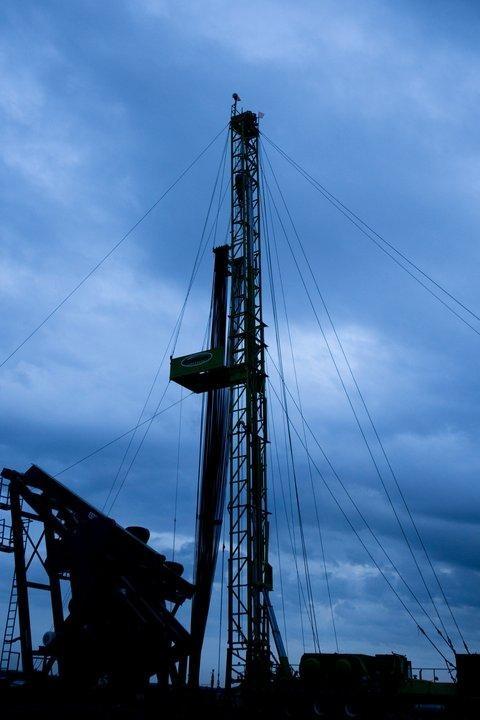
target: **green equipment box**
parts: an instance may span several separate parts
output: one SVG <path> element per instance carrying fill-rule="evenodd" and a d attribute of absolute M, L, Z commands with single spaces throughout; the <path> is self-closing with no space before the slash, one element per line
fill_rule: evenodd
<path fill-rule="evenodd" d="M 210 390 L 234 386 L 246 382 L 246 369 L 244 365 L 226 366 L 224 361 L 225 351 L 224 347 L 219 347 L 171 359 L 170 370 L 170 380 L 196 393 L 200 393 Z"/>

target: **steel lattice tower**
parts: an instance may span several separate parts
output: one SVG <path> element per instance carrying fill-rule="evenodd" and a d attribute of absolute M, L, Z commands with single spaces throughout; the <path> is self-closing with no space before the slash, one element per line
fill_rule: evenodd
<path fill-rule="evenodd" d="M 235 101 L 230 122 L 231 138 L 231 237 L 230 258 L 231 284 L 228 365 L 245 367 L 245 382 L 236 385 L 230 389 L 230 491 L 229 495 L 230 547 L 228 585 L 228 635 L 226 685 L 232 687 L 244 680 L 251 684 L 259 683 L 268 673 L 270 666 L 270 645 L 268 592 L 271 587 L 271 569 L 268 563 L 268 527 L 266 470 L 267 417 L 266 413 L 264 324 L 262 318 L 258 128 L 257 116 L 251 111 L 237 113 Z"/>

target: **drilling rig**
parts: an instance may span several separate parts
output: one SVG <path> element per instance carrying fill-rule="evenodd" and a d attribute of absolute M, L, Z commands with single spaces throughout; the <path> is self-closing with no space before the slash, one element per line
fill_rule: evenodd
<path fill-rule="evenodd" d="M 203 350 L 170 359 L 170 381 L 203 396 L 199 487 L 198 491 L 193 584 L 183 578 L 183 567 L 148 546 L 148 530 L 139 526 L 123 528 L 35 465 L 25 473 L 4 469 L 0 476 L 0 509 L 10 513 L 10 524 L 3 518 L 0 523 L 0 551 L 13 554 L 15 564 L 0 667 L 14 679 L 34 685 L 55 677 L 60 688 L 88 693 L 106 688 L 112 691 L 115 704 L 128 691 L 131 696 L 155 688 L 154 712 L 173 695 L 170 715 L 182 717 L 199 707 L 201 660 L 224 517 L 228 517 L 228 613 L 225 690 L 211 690 L 207 713 L 224 719 L 240 708 L 243 717 L 254 709 L 266 717 L 331 718 L 423 718 L 417 708 L 443 707 L 449 720 L 472 720 L 478 716 L 480 655 L 457 655 L 457 686 L 431 683 L 412 677 L 411 665 L 405 656 L 337 653 L 305 653 L 296 674 L 292 672 L 270 598 L 273 587 L 273 572 L 269 560 L 269 523 L 266 452 L 268 437 L 261 253 L 262 204 L 259 165 L 259 119 L 255 113 L 238 109 L 239 96 L 234 93 L 230 121 L 230 243 L 214 248 L 214 268 L 208 344 Z M 31 591 L 43 591 L 49 600 L 53 625 L 37 649 L 32 645 Z M 190 629 L 177 620 L 177 610 L 191 599 Z M 40 561 L 44 578 L 32 577 L 31 566 L 35 557 Z M 67 582 L 69 598 L 61 590 Z"/>
<path fill-rule="evenodd" d="M 193 586 L 181 577 L 183 568 L 148 547 L 148 530 L 140 528 L 123 528 L 35 465 L 25 473 L 4 469 L 1 480 L 2 508 L 11 514 L 11 526 L 3 519 L 1 549 L 14 555 L 15 568 L 2 655 L 3 669 L 10 670 L 13 660 L 26 678 L 54 673 L 63 681 L 87 688 L 99 683 L 127 686 L 129 676 L 133 690 L 142 686 L 154 674 L 159 685 L 198 687 L 202 651 L 226 501 L 229 521 L 228 622 L 225 683 L 227 689 L 243 688 L 260 689 L 269 686 L 276 666 L 289 667 L 269 595 L 273 585 L 268 555 L 268 520 L 266 472 L 267 420 L 264 326 L 262 308 L 258 118 L 254 112 L 237 110 L 238 98 L 234 98 L 230 121 L 231 178 L 230 244 L 215 248 L 209 348 L 183 357 L 171 358 L 170 380 L 206 397 L 202 431 L 200 488 L 198 498 Z M 30 593 L 45 590 L 50 600 L 52 628 L 37 649 L 32 644 Z M 183 628 L 175 616 L 180 604 L 192 598 L 190 632 Z M 45 578 L 40 581 L 29 575 L 33 559 L 39 559 Z"/>
<path fill-rule="evenodd" d="M 266 685 L 271 677 L 273 662 L 289 665 L 269 596 L 273 588 L 272 569 L 268 559 L 268 528 L 266 448 L 268 443 L 264 327 L 262 308 L 259 152 L 258 116 L 251 111 L 237 112 L 238 96 L 234 98 L 230 121 L 231 192 L 230 245 L 216 249 L 211 334 L 211 345 L 208 350 L 171 360 L 171 379 L 193 391 L 208 393 L 203 432 L 203 465 L 198 516 L 197 548 L 204 548 L 202 553 L 197 552 L 195 576 L 196 593 L 192 605 L 192 638 L 205 628 L 224 507 L 224 498 L 228 494 L 229 540 L 228 583 L 228 629 L 226 675 L 226 687 Z M 198 681 L 199 654 L 204 634 L 196 642 L 197 656 L 192 658 L 190 677 L 192 685 Z M 217 488 L 213 502 L 207 503 L 213 485 Z M 205 568 L 205 555 L 213 559 L 209 568 Z M 276 645 L 276 658 L 271 652 L 271 637 Z M 227 451 L 219 459 L 218 444 Z M 215 462 L 209 462 L 213 452 Z"/>

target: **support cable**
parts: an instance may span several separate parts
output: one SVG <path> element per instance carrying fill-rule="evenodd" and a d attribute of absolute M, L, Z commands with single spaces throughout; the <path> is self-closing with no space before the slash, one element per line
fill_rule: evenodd
<path fill-rule="evenodd" d="M 229 178 L 227 178 L 225 185 L 225 189 L 223 193 L 222 193 L 224 182 L 225 175 L 225 171 L 227 164 L 227 150 L 229 137 L 229 133 L 227 133 L 227 137 L 225 145 L 223 157 L 222 172 L 219 187 L 218 203 L 217 208 L 214 225 L 213 235 L 212 248 L 214 248 L 216 242 L 219 218 L 220 212 L 228 190 L 229 190 Z M 230 217 L 228 221 L 230 223 Z"/>
<path fill-rule="evenodd" d="M 297 582 L 297 590 L 301 635 L 303 652 L 306 652 L 305 632 L 303 616 L 303 610 L 304 608 L 312 626 L 309 610 L 300 576 L 297 554 L 296 544 L 295 521 L 291 492 L 290 469 L 288 458 L 287 431 L 285 420 L 283 424 L 283 434 L 284 438 L 287 479 L 289 490 L 289 497 L 290 515 L 287 506 L 287 500 L 278 452 L 279 444 L 278 444 L 274 414 L 272 413 L 271 418 L 271 422 L 274 438 L 274 444 L 278 474 L 281 489 L 282 501 L 295 570 Z M 262 219 L 265 238 L 267 236 L 267 230 L 265 224 L 266 215 L 263 195 L 263 208 Z"/>
<path fill-rule="evenodd" d="M 216 191 L 218 185 L 221 168 L 224 162 L 224 157 L 228 148 L 229 132 L 227 134 L 221 159 L 217 171 L 202 230 L 200 240 L 199 249 L 197 253 L 196 260 L 197 264 L 194 263 L 194 268 L 186 299 L 187 301 L 197 272 L 207 248 L 211 235 L 215 232 L 216 224 L 215 220 L 207 236 L 206 231 L 213 205 Z M 174 340 L 172 352 L 174 354 L 181 328 L 181 322 L 177 327 L 177 331 Z M 184 315 L 186 306 L 186 301 L 182 309 Z M 223 197 L 223 199 L 228 188 L 228 183 Z M 217 212 L 221 211 L 219 206 Z M 202 248 L 202 243 L 205 238 Z"/>
<path fill-rule="evenodd" d="M 74 467 L 75 467 L 112 445 L 131 434 L 138 428 L 152 421 L 170 409 L 185 401 L 185 399 L 195 394 L 192 392 L 189 394 L 165 407 L 144 420 L 139 424 L 134 426 L 83 457 L 56 473 L 53 477 L 57 477 L 61 475 Z"/>
<path fill-rule="evenodd" d="M 298 485 L 297 475 L 294 458 L 293 447 L 290 428 L 287 423 L 287 429 L 288 447 L 291 463 L 295 497 L 301 545 L 305 576 L 307 596 L 310 609 L 310 614 L 314 646 L 320 651 L 320 647 L 315 607 L 307 552 Z M 274 323 L 277 352 L 280 367 L 283 373 L 283 361 L 279 327 L 277 307 L 270 248 L 269 235 L 269 229 L 267 223 L 267 213 L 263 212 L 267 255 L 267 265 Z M 288 411 L 287 399 L 285 394 L 284 400 Z"/>
<path fill-rule="evenodd" d="M 451 293 L 378 233 L 333 195 L 305 170 L 263 133 L 261 134 L 277 152 L 319 192 L 331 204 L 364 235 L 369 239 L 385 254 L 390 258 L 448 310 L 480 337 L 480 331 L 476 328 L 437 294 L 412 272 L 386 248 L 380 244 L 379 239 L 390 248 L 427 280 L 440 290 L 473 318 L 480 321 L 480 316 L 459 300 Z"/>
<path fill-rule="evenodd" d="M 432 625 L 435 630 L 445 642 L 450 650 L 452 650 L 448 642 L 443 636 L 437 627 L 433 619 L 421 602 L 413 589 L 404 577 L 377 535 L 374 531 L 353 497 L 333 465 L 312 429 L 306 418 L 304 418 L 305 425 L 324 458 L 332 473 L 340 485 L 362 522 L 365 526 L 372 538 L 383 554 L 404 586 L 408 591 L 416 604 Z M 300 414 L 300 409 L 294 397 L 285 381 L 280 377 L 280 371 L 277 367 L 271 355 L 267 350 L 269 356 L 280 379 L 299 414 Z M 327 486 L 325 479 L 312 459 L 312 464 L 320 475 L 323 483 Z"/>
<path fill-rule="evenodd" d="M 172 561 L 175 561 L 176 541 L 177 520 L 178 502 L 179 477 L 180 465 L 181 444 L 182 430 L 182 404 L 180 401 L 179 406 L 179 417 L 178 438 L 177 447 L 176 470 L 176 475 L 174 499 L 173 537 L 172 546 Z M 183 397 L 183 386 L 180 389 L 181 400 Z"/>
<path fill-rule="evenodd" d="M 197 537 L 199 516 L 200 512 L 200 493 L 203 463 L 204 433 L 204 424 L 206 400 L 206 394 L 202 393 L 201 407 L 200 424 L 199 446 L 198 459 L 197 474 L 196 495 L 195 510 L 196 508 L 195 517 L 195 537 Z"/>
<path fill-rule="evenodd" d="M 157 406 L 156 412 L 152 416 L 137 424 L 129 430 L 118 436 L 102 446 L 98 448 L 69 466 L 57 473 L 54 477 L 57 477 L 72 468 L 76 466 L 95 455 L 116 442 L 132 433 L 135 433 L 140 426 L 148 424 L 147 432 L 153 421 L 155 419 L 171 408 L 182 403 L 188 397 L 195 393 L 192 392 L 166 407 L 161 410 L 158 409 L 166 392 L 167 386 Z M 121 490 L 126 479 L 125 477 L 113 500 L 107 513 L 109 514 Z M 63 611 L 67 607 L 71 594 L 70 590 L 63 601 Z M 143 438 L 130 466 L 131 467 L 141 447 L 146 436 L 146 432 Z M 102 512 L 105 511 L 107 500 L 102 504 Z M 107 498 L 110 496 L 112 488 L 111 487 Z"/>
<path fill-rule="evenodd" d="M 266 184 L 267 190 L 276 212 L 277 217 L 281 227 L 305 291 L 311 306 L 318 325 L 339 379 L 344 393 L 364 442 L 378 477 L 387 496 L 390 505 L 405 541 L 420 574 L 423 580 L 423 575 L 417 561 L 410 542 L 406 534 L 398 514 L 390 496 L 381 472 L 357 413 L 336 360 L 307 286 L 291 244 L 289 238 L 268 184 Z M 436 631 L 452 650 L 451 643 L 445 637 L 440 629 L 433 620 L 430 615 L 422 606 L 425 612 L 434 626 Z M 443 623 L 439 615 L 440 624 L 443 625 Z"/>
<path fill-rule="evenodd" d="M 284 638 L 287 656 L 289 656 L 288 639 L 286 619 L 285 596 L 284 592 L 283 571 L 283 565 L 281 557 L 280 539 L 278 523 L 278 514 L 276 498 L 275 477 L 275 472 L 271 473 L 272 488 L 273 510 L 276 546 L 279 571 L 280 585 L 280 592 L 282 612 L 283 628 Z M 271 467 L 273 464 L 271 446 L 269 445 L 271 462 Z"/>
<path fill-rule="evenodd" d="M 158 411 L 159 405 L 157 405 L 157 410 L 153 415 L 142 421 L 143 416 L 169 349 L 174 338 L 178 338 L 178 334 L 177 330 L 181 324 L 184 316 L 187 302 L 202 259 L 205 251 L 206 246 L 203 242 L 204 236 L 203 232 L 200 241 L 183 303 L 160 362 L 146 398 L 144 405 L 140 414 L 136 425 L 132 428 L 71 465 L 65 468 L 56 475 L 59 475 L 74 467 L 84 461 L 126 436 L 131 435 L 130 440 L 118 470 L 103 506 L 105 508 L 112 493 L 122 467 L 132 443 L 133 438 L 138 428 L 152 422 L 157 417 L 164 412 L 164 410 Z M 170 409 L 194 393 L 191 393 L 180 400 L 169 405 L 165 410 Z M 161 400 L 163 400 L 168 387 L 167 383 L 162 395 Z M 207 239 L 207 244 L 213 230 L 213 225 Z"/>
<path fill-rule="evenodd" d="M 298 566 L 298 562 L 295 543 L 295 539 L 290 525 L 290 516 L 293 519 L 293 512 L 289 517 L 285 489 L 279 456 L 275 418 L 273 410 L 269 418 L 273 433 L 273 445 L 275 449 L 276 463 L 281 492 L 282 501 L 290 544 L 295 570 L 297 582 L 297 592 L 299 613 L 301 634 L 303 652 L 306 653 L 305 631 L 303 619 L 303 608 L 305 607 L 308 617 L 308 609 L 306 603 Z M 288 460 L 287 462 L 287 470 L 288 468 Z"/>
<path fill-rule="evenodd" d="M 419 631 L 442 658 L 445 662 L 448 668 L 453 669 L 454 665 L 444 654 L 427 633 L 420 625 L 414 615 L 375 558 L 365 543 L 341 505 L 330 487 L 312 456 L 310 454 L 310 458 L 313 466 L 316 470 L 335 504 L 338 508 L 372 562 L 408 615 L 412 620 Z M 304 447 L 305 451 L 310 452 L 303 444 L 303 441 L 299 432 L 295 427 L 289 415 L 288 421 L 299 441 Z M 284 412 L 285 411 L 280 398 L 269 379 L 268 383 L 276 397 Z"/>
<path fill-rule="evenodd" d="M 154 417 L 158 412 L 162 402 L 166 394 L 169 384 L 167 384 L 159 400 L 155 409 L 155 412 L 150 421 L 146 424 L 145 429 L 126 471 L 124 476 L 107 510 L 107 516 L 111 513 L 114 506 L 124 486 L 132 468 L 148 434 L 152 425 Z"/>
<path fill-rule="evenodd" d="M 197 250 L 184 299 L 180 311 L 152 383 L 148 392 L 137 422 L 141 421 L 158 378 L 161 369 L 171 346 L 171 354 L 174 354 L 191 291 L 210 239 L 215 229 L 215 222 L 211 227 L 207 236 L 206 232 L 222 166 L 224 166 L 229 137 L 228 132 L 217 171 Z M 135 437 L 135 432 L 131 437 L 123 456 L 113 482 L 108 496 L 104 506 L 105 507 L 121 472 Z M 131 462 L 121 483 L 122 488 L 125 483 L 128 475 L 149 430 L 150 425 L 145 429 L 145 434 Z M 168 382 L 156 409 L 158 410 L 168 388 Z M 117 491 L 115 499 L 119 496 Z"/>
<path fill-rule="evenodd" d="M 276 262 L 277 272 L 280 282 L 280 287 L 290 352 L 291 357 L 298 403 L 302 413 L 302 431 L 306 447 L 308 448 L 308 443 L 303 415 L 302 403 L 292 339 L 289 317 L 287 307 L 285 289 L 278 251 L 271 210 L 269 206 L 271 223 L 273 244 Z M 315 513 L 321 551 L 322 561 L 329 605 L 333 632 L 337 654 L 339 651 L 339 645 L 334 613 L 333 601 L 328 574 L 326 562 L 325 547 L 321 525 L 315 488 L 313 478 L 313 474 L 309 456 L 307 453 L 307 462 L 310 485 L 312 492 Z"/>
<path fill-rule="evenodd" d="M 158 205 L 183 178 L 189 171 L 201 158 L 215 142 L 225 130 L 227 126 L 225 125 L 168 187 L 162 194 L 150 207 L 110 249 L 96 264 L 67 294 L 47 315 L 0 363 L 0 368 L 4 366 L 65 304 L 104 263 L 134 231 L 152 212 Z"/>
<path fill-rule="evenodd" d="M 172 354 L 175 349 L 189 296 L 196 276 L 210 238 L 216 227 L 221 206 L 225 195 L 219 199 L 216 220 L 204 242 L 205 234 L 215 193 L 217 187 L 220 169 L 225 164 L 226 150 L 228 145 L 229 133 L 226 138 L 209 205 L 192 270 L 185 297 L 182 306 L 149 390 L 135 427 L 115 438 L 56 474 L 61 474 L 89 458 L 126 436 L 130 435 L 129 442 L 106 499 L 101 509 L 104 511 L 114 488 L 138 428 L 144 425 L 147 426 L 128 468 L 108 510 L 110 513 L 124 485 L 149 431 L 154 419 L 173 406 L 182 403 L 184 399 L 195 393 L 190 393 L 162 410 L 159 409 L 168 389 L 169 383 L 166 385 L 153 415 L 142 422 L 142 419 L 170 346 L 173 340 Z M 175 528 L 174 526 L 173 555 L 175 554 Z M 177 467 L 177 484 L 175 505 L 177 501 L 178 479 L 178 465 Z M 200 154 L 184 173 L 201 157 Z M 136 226 L 134 226 L 122 240 L 126 238 Z M 98 267 L 102 264 L 103 260 L 96 266 Z M 144 216 L 149 214 L 154 206 Z M 176 526 L 176 516 L 173 524 Z M 86 277 L 78 287 L 87 279 Z M 156 204 L 160 203 L 161 197 Z M 214 140 L 221 134 L 219 133 Z M 176 182 L 180 180 L 182 175 Z"/>
<path fill-rule="evenodd" d="M 351 377 L 358 395 L 395 485 L 400 496 L 401 500 L 428 564 L 432 572 L 451 617 L 467 652 L 469 651 L 466 643 L 432 562 L 413 516 L 408 505 L 404 494 L 368 407 L 334 323 L 333 319 L 322 293 L 294 221 L 279 183 L 266 151 L 264 151 L 278 191 L 282 200 L 285 210 L 318 294 Z M 383 488 L 422 581 L 430 601 L 434 609 L 446 638 L 454 652 L 454 647 L 442 618 L 435 600 L 426 581 L 425 576 L 417 560 L 410 541 L 407 536 L 400 518 L 397 513 L 388 490 L 381 476 L 379 475 Z M 328 342 L 324 337 L 328 347 Z"/>

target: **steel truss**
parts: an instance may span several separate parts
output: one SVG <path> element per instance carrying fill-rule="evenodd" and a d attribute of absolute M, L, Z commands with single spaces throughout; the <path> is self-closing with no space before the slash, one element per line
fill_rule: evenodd
<path fill-rule="evenodd" d="M 231 276 L 230 317 L 228 359 L 229 366 L 245 366 L 247 380 L 230 390 L 230 491 L 229 495 L 230 545 L 228 588 L 228 633 L 226 685 L 231 688 L 244 681 L 251 685 L 268 676 L 270 669 L 270 645 L 268 591 L 271 587 L 271 569 L 268 563 L 268 526 L 266 472 L 267 417 L 265 388 L 264 325 L 262 318 L 258 131 L 257 116 L 251 112 L 236 113 L 236 103 L 232 109 L 231 123 L 231 241 L 230 254 Z"/>

